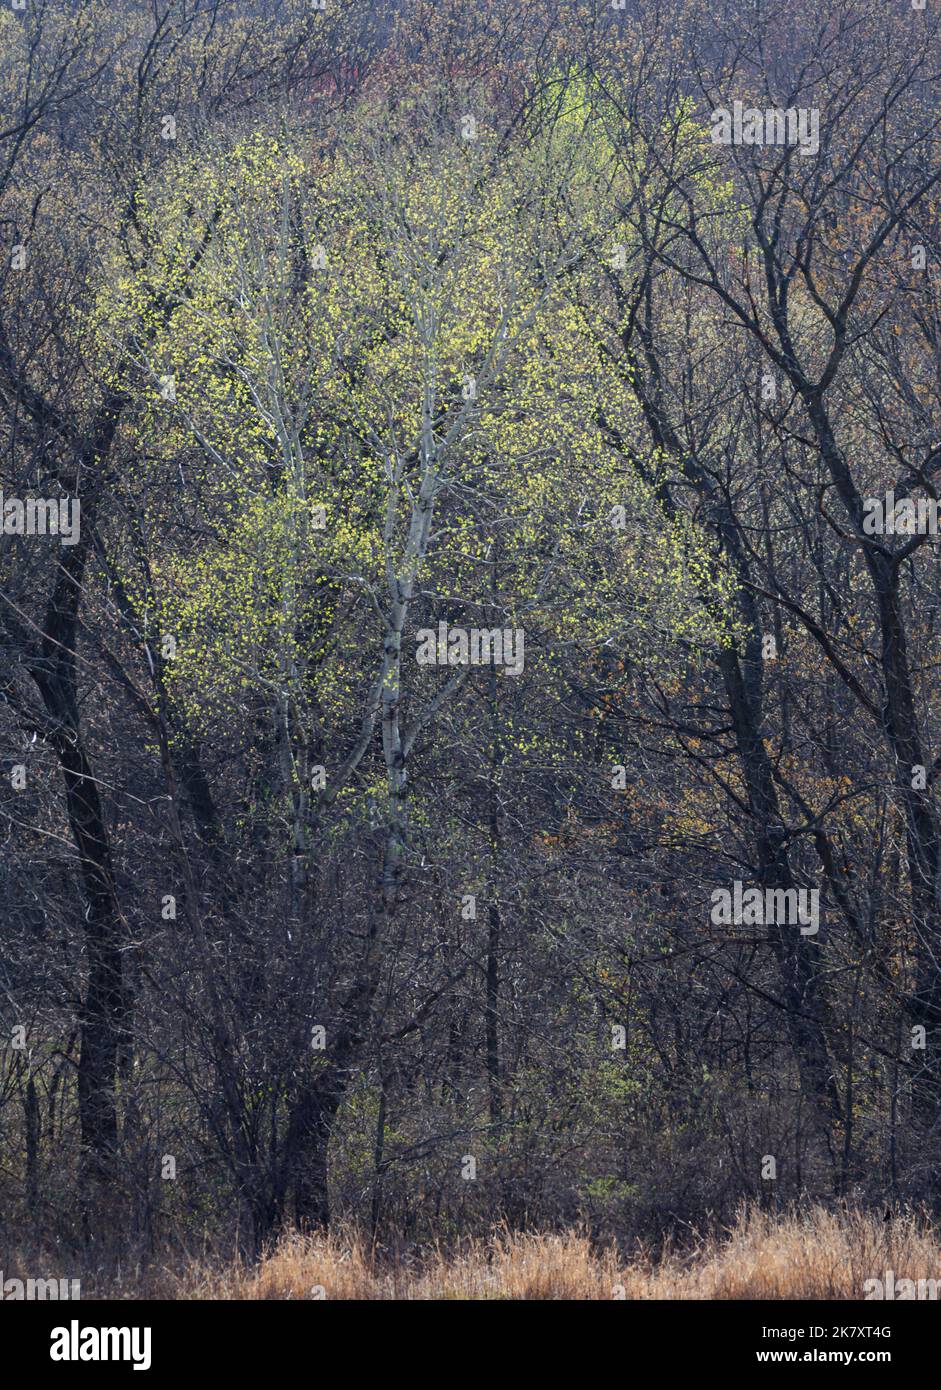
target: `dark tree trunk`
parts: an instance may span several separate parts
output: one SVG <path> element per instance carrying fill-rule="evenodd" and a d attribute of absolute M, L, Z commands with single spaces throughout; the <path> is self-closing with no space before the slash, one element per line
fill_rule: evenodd
<path fill-rule="evenodd" d="M 86 956 L 87 984 L 80 1017 L 80 1051 L 78 1071 L 78 1099 L 87 1205 L 86 1224 L 99 1195 L 110 1195 L 117 1172 L 118 1126 L 115 1085 L 119 1051 L 126 1024 L 126 1004 L 122 966 L 123 920 L 115 889 L 110 843 L 97 783 L 83 746 L 76 676 L 76 647 L 85 571 L 92 544 L 98 482 L 95 470 L 109 453 L 124 399 L 114 396 L 100 411 L 88 446 L 79 462 L 93 479 L 83 498 L 79 541 L 64 551 L 47 611 L 39 653 L 32 656 L 28 665 L 44 704 L 48 722 L 47 738 L 57 755 L 63 778 L 68 819 L 78 854 L 85 908 L 83 919 Z"/>
<path fill-rule="evenodd" d="M 804 1093 L 813 1108 L 817 1128 L 832 1160 L 834 1127 L 841 1119 L 841 1107 L 818 998 L 817 977 L 812 954 L 817 948 L 810 938 L 801 936 L 796 927 L 777 924 L 769 926 L 779 973 L 787 1027 Z M 720 660 L 755 828 L 759 885 L 764 889 L 790 889 L 797 886 L 790 866 L 769 756 L 761 738 L 753 691 L 749 691 L 742 663 L 733 651 L 725 651 Z M 760 669 L 755 668 L 753 685 L 760 681 Z M 752 653 L 752 665 L 762 658 Z"/>
<path fill-rule="evenodd" d="M 659 448 L 673 457 L 705 505 L 707 521 L 742 583 L 738 604 L 749 635 L 745 653 L 724 649 L 718 660 L 730 711 L 754 829 L 759 886 L 766 890 L 796 888 L 770 759 L 763 740 L 763 682 L 759 616 L 750 587 L 748 553 L 732 510 L 708 475 L 691 456 L 664 411 L 660 396 L 661 372 L 649 319 L 638 318 L 635 325 L 648 369 L 650 388 L 645 390 L 643 369 L 633 351 L 629 331 L 621 339 L 634 374 L 630 385 L 636 391 L 650 431 Z M 787 1027 L 804 1094 L 811 1106 L 816 1129 L 832 1162 L 834 1129 L 841 1119 L 840 1101 L 829 1051 L 812 944 L 794 928 L 778 924 L 770 927 L 778 968 Z M 671 495 L 662 485 L 654 486 L 669 515 L 677 515 Z"/>
<path fill-rule="evenodd" d="M 292 1114 L 287 1146 L 294 1193 L 294 1220 L 298 1229 L 327 1229 L 330 1221 L 328 1170 L 329 1145 L 335 1119 L 344 1090 L 340 1079 L 331 1066 L 330 1072 L 321 1075 L 316 1082 L 307 1088 Z"/>

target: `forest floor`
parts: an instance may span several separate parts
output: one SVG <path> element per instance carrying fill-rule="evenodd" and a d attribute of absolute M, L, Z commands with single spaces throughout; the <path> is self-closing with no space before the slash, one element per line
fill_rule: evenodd
<path fill-rule="evenodd" d="M 82 1297 L 250 1300 L 559 1300 L 666 1299 L 701 1300 L 874 1299 L 888 1285 L 887 1297 L 938 1298 L 941 1293 L 941 1233 L 913 1214 L 884 1217 L 881 1212 L 836 1212 L 816 1207 L 799 1214 L 776 1217 L 759 1210 L 744 1211 L 729 1229 L 694 1242 L 686 1249 L 653 1256 L 642 1252 L 626 1262 L 611 1249 L 600 1249 L 579 1232 L 555 1234 L 496 1233 L 488 1240 L 468 1241 L 458 1253 L 424 1249 L 398 1261 L 370 1254 L 368 1244 L 354 1236 L 286 1237 L 258 1263 L 217 1265 L 197 1260 L 170 1268 L 159 1265 L 92 1271 L 82 1278 Z M 26 1262 L 9 1260 L 4 1267 L 5 1277 L 21 1272 L 12 1266 Z M 914 1280 L 911 1290 L 899 1281 Z"/>

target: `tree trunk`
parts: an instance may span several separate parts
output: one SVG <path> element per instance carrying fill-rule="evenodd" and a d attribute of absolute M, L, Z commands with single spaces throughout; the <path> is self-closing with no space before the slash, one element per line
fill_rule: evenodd
<path fill-rule="evenodd" d="M 63 778 L 69 824 L 77 849 L 86 908 L 83 919 L 87 968 L 86 995 L 81 1009 L 78 1096 L 84 1167 L 93 1187 L 111 1184 L 116 1174 L 118 1135 L 115 1083 L 119 1046 L 126 1018 L 122 966 L 123 920 L 115 892 L 110 845 L 97 785 L 83 747 L 78 709 L 74 655 L 78 600 L 88 543 L 85 536 L 62 563 L 62 571 L 51 602 L 41 658 L 33 664 L 33 674 L 50 722 L 49 741 L 57 753 Z"/>

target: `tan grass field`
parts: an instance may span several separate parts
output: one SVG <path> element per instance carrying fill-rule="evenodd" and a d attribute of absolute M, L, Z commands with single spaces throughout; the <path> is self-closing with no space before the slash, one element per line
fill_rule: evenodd
<path fill-rule="evenodd" d="M 489 1240 L 470 1241 L 457 1253 L 426 1249 L 397 1262 L 370 1254 L 367 1244 L 356 1236 L 286 1237 L 257 1264 L 216 1265 L 195 1260 L 182 1267 L 90 1271 L 82 1280 L 82 1297 L 248 1300 L 694 1300 L 792 1299 L 863 1300 L 865 1282 L 892 1269 L 897 1279 L 941 1280 L 941 1235 L 912 1213 L 883 1220 L 881 1213 L 833 1212 L 817 1207 L 800 1214 L 775 1218 L 758 1210 L 743 1211 L 731 1228 L 655 1260 L 643 1253 L 621 1262 L 613 1250 L 599 1250 L 580 1232 L 523 1235 L 497 1231 Z M 8 1276 L 17 1272 L 11 1264 L 4 1265 Z"/>

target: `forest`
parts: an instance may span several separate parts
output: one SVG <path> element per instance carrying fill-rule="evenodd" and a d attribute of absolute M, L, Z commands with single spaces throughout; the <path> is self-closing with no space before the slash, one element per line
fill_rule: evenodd
<path fill-rule="evenodd" d="M 941 14 L 935 0 L 486 0 L 4 0 L 0 13 L 0 1041 L 0 1266 L 9 1274 L 213 1260 L 214 1297 L 238 1296 L 220 1271 L 349 1241 L 368 1281 L 404 1251 L 481 1249 L 497 1230 L 510 1266 L 536 1241 L 588 1266 L 701 1239 L 782 1242 L 810 1218 L 837 1244 L 851 1227 L 898 1219 L 917 1245 L 941 1215 L 941 586 L 937 561 L 941 442 Z"/>

